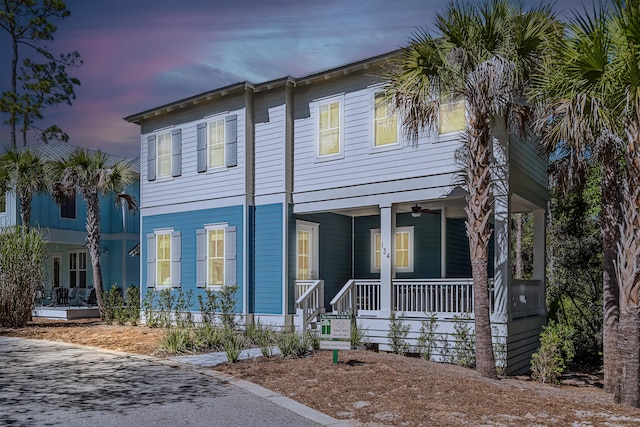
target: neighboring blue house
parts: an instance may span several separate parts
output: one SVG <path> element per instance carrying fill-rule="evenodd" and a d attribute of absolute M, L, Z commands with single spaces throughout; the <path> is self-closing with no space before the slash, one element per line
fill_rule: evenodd
<path fill-rule="evenodd" d="M 55 286 L 65 287 L 70 289 L 77 288 L 76 297 L 86 296 L 93 285 L 93 276 L 90 257 L 86 244 L 86 205 L 80 194 L 58 205 L 48 193 L 33 196 L 32 204 L 31 226 L 40 228 L 47 242 L 47 260 L 44 286 L 47 290 Z M 139 243 L 139 224 L 140 218 L 138 212 L 123 212 L 121 207 L 116 206 L 114 193 L 101 198 L 101 232 L 102 248 L 101 263 L 104 287 L 109 290 L 114 283 L 120 287 L 139 286 L 140 272 L 140 257 L 129 255 L 129 251 Z M 41 156 L 45 160 L 58 160 L 72 153 L 77 147 L 64 143 L 29 146 L 29 149 Z M 120 161 L 128 162 L 136 171 L 136 180 L 124 191 L 139 200 L 140 194 L 139 171 L 139 158 L 127 159 L 109 154 L 108 162 L 114 163 Z M 20 224 L 20 217 L 14 195 L 10 192 L 6 197 L 6 225 Z"/>
<path fill-rule="evenodd" d="M 223 284 L 238 284 L 237 311 L 248 323 L 259 318 L 261 323 L 306 328 L 314 325 L 321 311 L 356 312 L 359 324 L 368 329 L 369 340 L 386 347 L 390 312 L 403 313 L 411 327 L 410 340 L 417 338 L 421 321 L 433 313 L 437 316 L 439 345 L 452 338 L 454 316 L 473 315 L 473 297 L 468 244 L 465 232 L 465 190 L 457 185 L 460 168 L 455 159 L 464 126 L 464 100 L 442 106 L 440 128 L 413 144 L 404 137 L 399 119 L 379 100 L 381 67 L 394 52 L 301 78 L 288 77 L 259 84 L 242 82 L 161 106 L 124 118 L 141 126 L 142 159 L 141 242 L 143 292 L 148 289 L 218 290 Z M 538 157 L 534 142 L 518 140 L 497 123 L 495 144 L 494 239 L 491 245 L 492 317 L 497 342 L 503 344 L 503 362 L 509 374 L 528 370 L 530 353 L 537 348 L 540 328 L 545 321 L 544 250 L 544 215 L 547 198 L 545 159 Z M 510 257 L 510 218 L 514 213 L 526 213 L 534 223 L 533 269 L 530 280 L 513 279 Z"/>

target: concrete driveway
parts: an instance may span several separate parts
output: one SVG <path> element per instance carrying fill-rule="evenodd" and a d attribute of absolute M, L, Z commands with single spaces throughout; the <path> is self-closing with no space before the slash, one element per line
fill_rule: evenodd
<path fill-rule="evenodd" d="M 87 347 L 55 342 L 4 337 L 0 337 L 0 425 L 21 426 L 151 426 L 156 427 L 173 426 L 344 426 L 349 424 L 330 417 L 256 385 L 229 377 L 212 370 L 179 362 L 101 350 Z"/>

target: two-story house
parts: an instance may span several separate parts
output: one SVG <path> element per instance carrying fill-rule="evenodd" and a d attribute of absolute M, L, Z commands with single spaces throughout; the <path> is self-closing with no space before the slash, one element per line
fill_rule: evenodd
<path fill-rule="evenodd" d="M 456 150 L 463 144 L 464 100 L 443 105 L 439 130 L 426 133 L 414 144 L 403 135 L 401 120 L 379 99 L 383 83 L 378 76 L 391 53 L 300 78 L 289 77 L 258 84 L 243 82 L 173 102 L 124 118 L 141 126 L 141 223 L 142 289 L 218 290 L 223 284 L 238 284 L 237 312 L 249 321 L 259 318 L 263 324 L 306 326 L 314 324 L 320 311 L 356 312 L 358 324 L 368 330 L 369 340 L 386 347 L 390 313 L 402 314 L 411 326 L 409 341 L 417 338 L 421 320 L 436 315 L 439 347 L 447 347 L 457 316 L 473 316 L 473 298 L 469 252 L 465 228 L 465 190 L 459 183 L 460 164 L 456 160 Z M 498 125 L 494 147 L 496 162 L 493 193 L 494 219 L 490 261 L 492 317 L 496 339 L 504 348 L 503 362 L 508 373 L 526 372 L 545 317 L 544 290 L 544 212 L 547 200 L 545 159 L 539 157 L 533 141 L 521 141 Z M 511 215 L 525 212 L 534 224 L 533 268 L 527 280 L 513 278 L 510 253 Z"/>
<path fill-rule="evenodd" d="M 69 294 L 75 297 L 69 303 L 77 305 L 79 297 L 86 297 L 93 286 L 93 276 L 90 257 L 86 244 L 86 204 L 80 194 L 65 200 L 59 206 L 47 192 L 33 195 L 32 203 L 31 226 L 40 229 L 47 243 L 47 260 L 45 266 L 45 279 L 44 288 L 48 291 L 55 286 L 69 289 Z M 115 194 L 107 194 L 100 199 L 101 219 L 101 235 L 102 247 L 101 262 L 104 287 L 108 290 L 116 283 L 121 289 L 130 286 L 139 286 L 140 272 L 140 258 L 129 256 L 129 251 L 139 243 L 139 213 L 126 211 L 115 203 Z M 70 155 L 77 147 L 66 143 L 31 145 L 29 149 L 40 156 L 44 161 L 58 160 Z M 19 206 L 14 193 L 8 192 L 4 198 L 4 212 L 0 214 L 0 221 L 5 225 L 20 224 Z M 128 159 L 109 154 L 108 163 L 123 162 L 129 163 L 136 173 L 136 180 L 126 188 L 125 192 L 139 199 L 140 190 L 139 179 L 139 158 Z"/>

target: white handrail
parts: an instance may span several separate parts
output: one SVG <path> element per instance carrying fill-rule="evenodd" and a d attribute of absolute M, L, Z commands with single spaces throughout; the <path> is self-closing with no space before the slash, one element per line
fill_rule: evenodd
<path fill-rule="evenodd" d="M 306 330 L 309 325 L 316 320 L 321 313 L 324 307 L 324 280 L 315 280 L 308 287 L 304 293 L 297 298 L 296 303 L 297 307 L 302 310 L 302 314 L 303 330 Z M 302 287 L 310 284 L 308 283 L 301 283 Z M 296 282 L 296 289 L 298 286 L 298 282 Z M 307 281 L 299 281 L 302 282 L 309 282 Z"/>

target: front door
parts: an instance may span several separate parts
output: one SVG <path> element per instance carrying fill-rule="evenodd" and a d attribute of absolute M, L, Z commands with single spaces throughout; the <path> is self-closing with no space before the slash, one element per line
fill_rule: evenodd
<path fill-rule="evenodd" d="M 297 237 L 296 260 L 296 280 L 314 280 L 318 279 L 318 224 L 301 221 L 297 221 Z"/>

